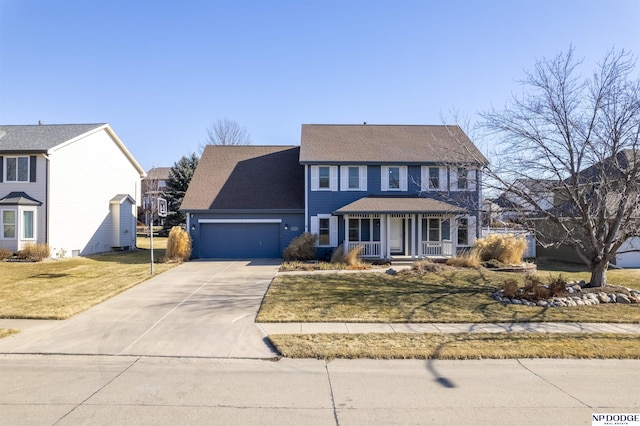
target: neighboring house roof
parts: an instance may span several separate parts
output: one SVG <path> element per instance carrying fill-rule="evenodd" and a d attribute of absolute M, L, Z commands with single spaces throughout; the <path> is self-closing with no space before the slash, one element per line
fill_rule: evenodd
<path fill-rule="evenodd" d="M 300 147 L 290 146 L 229 146 L 207 145 L 202 155 L 184 198 L 180 209 L 190 211 L 215 210 L 277 210 L 304 209 L 304 168 L 299 163 Z"/>
<path fill-rule="evenodd" d="M 390 213 L 464 213 L 468 211 L 466 209 L 440 201 L 428 198 L 416 197 L 395 197 L 371 196 L 359 199 L 337 210 L 333 213 L 338 215 L 349 214 Z"/>
<path fill-rule="evenodd" d="M 39 152 L 45 152 L 54 147 L 84 134 L 105 125 L 103 122 L 98 124 L 72 124 L 50 125 L 0 125 L 0 151 Z"/>
<path fill-rule="evenodd" d="M 0 153 L 49 153 L 61 148 L 86 134 L 104 129 L 109 133 L 120 149 L 143 178 L 146 173 L 108 124 L 104 123 L 94 124 L 77 124 L 27 125 L 0 125 Z"/>
<path fill-rule="evenodd" d="M 152 180 L 168 180 L 171 167 L 154 167 L 149 170 L 146 175 L 145 179 Z"/>
<path fill-rule="evenodd" d="M 4 197 L 0 199 L 0 205 L 26 205 L 39 206 L 43 203 L 33 198 L 24 192 L 11 192 Z"/>
<path fill-rule="evenodd" d="M 400 163 L 405 164 L 418 163 L 422 164 L 429 163 L 441 164 L 458 163 L 485 165 L 489 163 L 459 126 L 435 125 L 332 125 L 305 124 L 302 127 L 300 162 L 304 164 L 315 163 Z"/>

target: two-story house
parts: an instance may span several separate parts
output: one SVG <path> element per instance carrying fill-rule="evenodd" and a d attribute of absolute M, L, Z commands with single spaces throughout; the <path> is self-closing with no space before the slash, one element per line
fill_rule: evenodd
<path fill-rule="evenodd" d="M 482 168 L 488 162 L 458 126 L 346 125 L 302 125 L 301 147 L 227 146 L 206 146 L 180 210 L 187 214 L 188 225 L 194 244 L 193 254 L 198 257 L 280 257 L 291 239 L 305 231 L 318 234 L 318 257 L 328 257 L 338 245 L 362 247 L 362 257 L 374 258 L 455 256 L 459 250 L 470 247 L 477 236 L 481 209 L 481 188 Z"/>
<path fill-rule="evenodd" d="M 458 126 L 384 125 L 302 125 L 300 162 L 305 166 L 306 229 L 319 235 L 319 249 L 329 252 L 339 244 L 350 249 L 360 245 L 362 257 L 377 258 L 441 256 L 452 257 L 461 249 L 471 247 L 478 233 L 481 204 L 481 172 L 487 160 Z"/>
<path fill-rule="evenodd" d="M 140 180 L 144 175 L 144 171 L 108 124 L 73 124 L 69 125 L 0 125 L 0 248 L 18 251 L 28 243 L 43 243 L 49 245 L 53 257 L 67 257 L 77 255 L 85 255 L 119 249 L 136 248 L 136 205 L 139 201 Z"/>

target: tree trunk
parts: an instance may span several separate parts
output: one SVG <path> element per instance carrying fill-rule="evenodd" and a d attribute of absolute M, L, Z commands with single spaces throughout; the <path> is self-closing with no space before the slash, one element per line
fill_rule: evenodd
<path fill-rule="evenodd" d="M 609 261 L 601 261 L 596 263 L 593 268 L 591 272 L 591 277 L 589 287 L 605 287 L 607 284 L 606 272 L 607 272 Z"/>

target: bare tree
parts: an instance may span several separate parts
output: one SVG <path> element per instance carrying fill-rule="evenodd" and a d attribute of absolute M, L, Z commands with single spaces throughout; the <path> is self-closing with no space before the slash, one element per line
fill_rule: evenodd
<path fill-rule="evenodd" d="M 207 130 L 207 136 L 203 144 L 202 148 L 207 145 L 251 145 L 251 139 L 250 135 L 244 126 L 242 126 L 236 121 L 225 118 L 216 120 Z"/>
<path fill-rule="evenodd" d="M 524 89 L 520 96 L 513 96 L 502 111 L 492 110 L 483 114 L 483 127 L 498 140 L 494 163 L 486 172 L 489 182 L 523 207 L 527 225 L 536 232 L 540 242 L 547 245 L 570 246 L 591 271 L 590 286 L 605 286 L 607 268 L 618 250 L 629 237 L 640 235 L 639 213 L 640 189 L 640 80 L 634 70 L 636 61 L 626 51 L 610 51 L 596 67 L 591 77 L 583 79 L 578 72 L 583 61 L 576 59 L 573 47 L 553 58 L 540 60 L 522 82 Z M 550 206 L 548 197 L 540 196 L 541 192 L 552 193 Z M 532 185 L 540 189 L 531 191 Z"/>

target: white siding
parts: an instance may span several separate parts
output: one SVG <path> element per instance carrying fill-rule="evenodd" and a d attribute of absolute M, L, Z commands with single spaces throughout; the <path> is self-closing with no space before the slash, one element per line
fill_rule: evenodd
<path fill-rule="evenodd" d="M 70 256 L 77 253 L 82 255 L 110 251 L 113 242 L 112 223 L 110 216 L 110 201 L 116 194 L 129 194 L 139 204 L 140 174 L 115 141 L 104 128 L 83 138 L 54 150 L 50 155 L 50 193 L 49 242 L 53 256 Z"/>
<path fill-rule="evenodd" d="M 0 182 L 0 199 L 12 192 L 23 192 L 42 203 L 42 206 L 35 207 L 36 213 L 36 236 L 35 243 L 44 243 L 46 240 L 46 229 L 45 225 L 46 213 L 46 158 L 42 155 L 36 155 L 36 182 Z M 19 241 L 21 222 L 21 218 L 19 214 L 17 236 L 16 240 L 4 240 L 0 238 L 0 248 L 6 248 L 15 251 L 21 249 L 24 245 L 24 241 Z M 7 208 L 16 209 L 17 212 L 17 206 L 7 206 Z M 31 240 L 27 242 L 34 242 L 35 241 Z"/>

